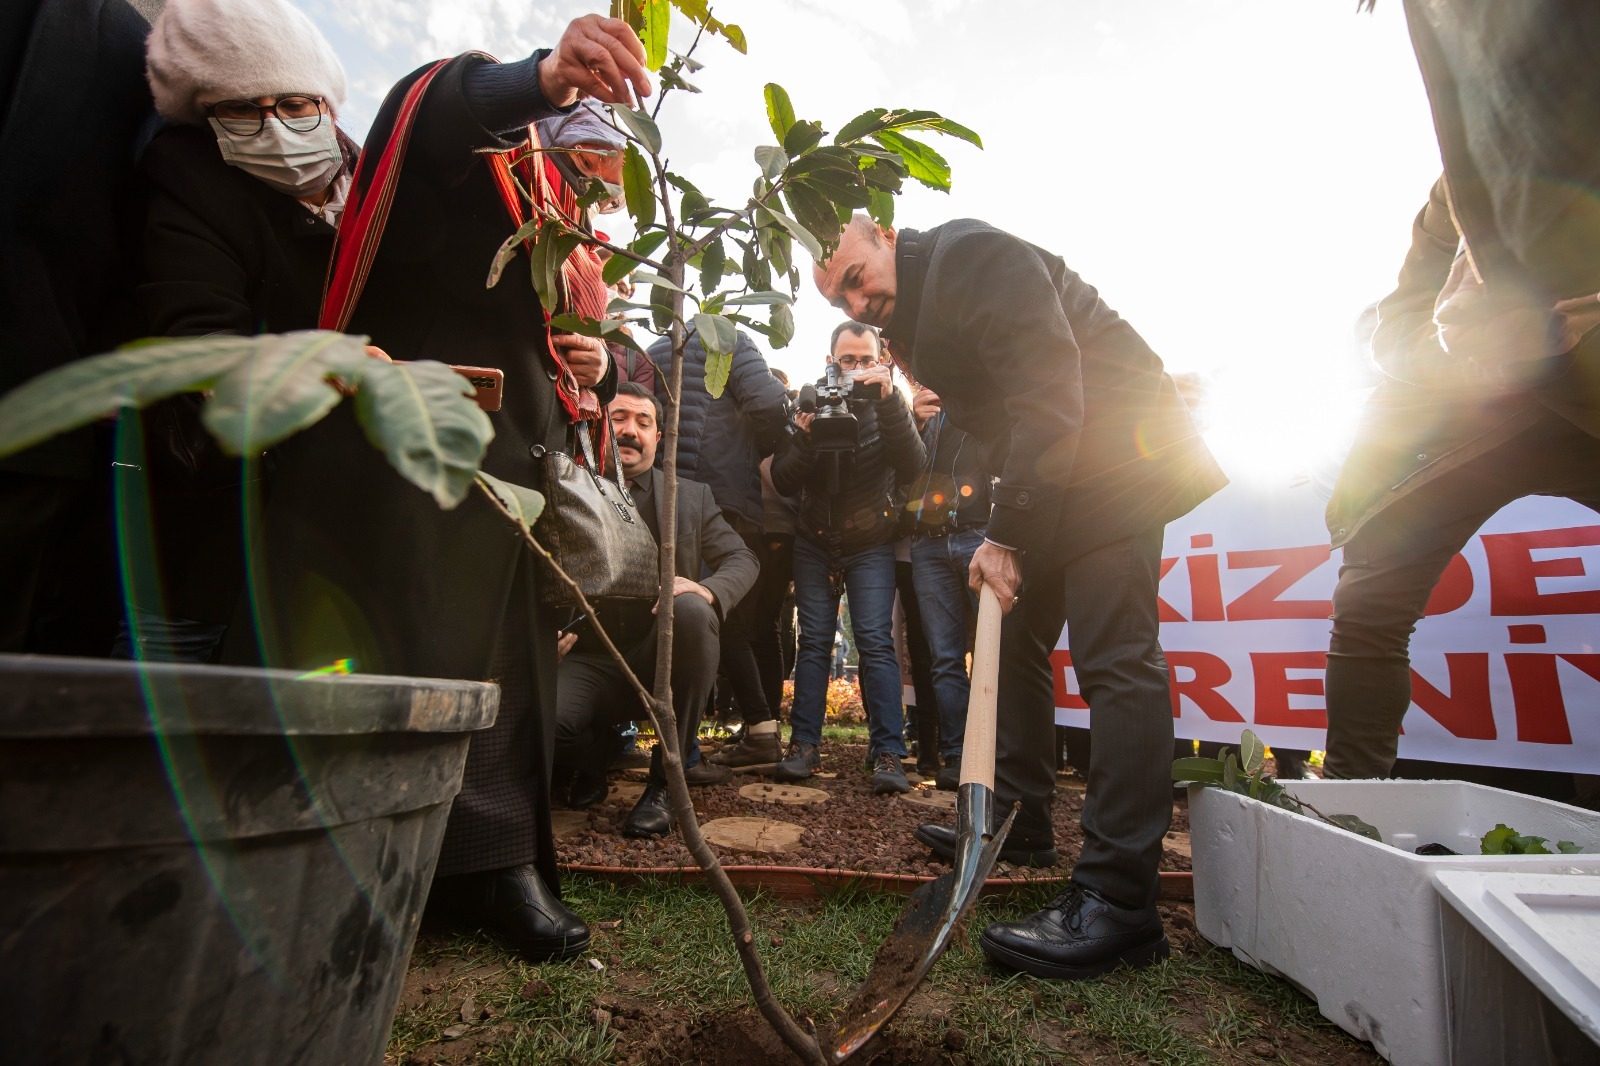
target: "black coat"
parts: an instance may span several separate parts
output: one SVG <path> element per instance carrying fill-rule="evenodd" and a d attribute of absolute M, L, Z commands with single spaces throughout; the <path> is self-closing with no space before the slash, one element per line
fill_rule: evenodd
<path fill-rule="evenodd" d="M 365 439 L 345 403 L 323 422 L 281 445 L 258 588 L 265 588 L 273 606 L 265 641 L 272 664 L 304 668 L 351 656 L 362 671 L 483 680 L 516 571 L 532 559 L 516 531 L 475 492 L 454 510 L 442 511 L 427 494 L 402 480 Z M 495 432 L 482 466 L 505 481 L 538 487 L 537 463 L 530 449 L 567 450 L 567 423 L 556 394 L 543 317 L 524 252 L 510 264 L 497 288 L 485 288 L 489 263 L 514 227 L 478 149 L 514 146 L 479 125 L 460 85 L 467 69 L 485 59 L 469 54 L 451 61 L 434 79 L 416 120 L 389 222 L 348 331 L 367 335 L 394 358 L 498 367 L 506 373 L 501 411 L 489 415 Z M 380 153 L 413 74 L 394 88 L 378 114 L 366 151 Z M 542 658 L 547 644 L 553 666 L 554 631 L 535 642 Z M 601 391 L 606 400 L 614 388 L 614 368 Z"/>
<path fill-rule="evenodd" d="M 1178 518 L 1226 484 L 1160 359 L 1134 330 L 1057 256 L 980 221 L 963 218 L 924 232 L 902 230 L 897 239 L 897 293 L 893 319 L 885 331 L 900 358 L 909 358 L 916 378 L 938 393 L 952 422 L 984 443 L 988 468 L 999 473 L 987 535 L 998 543 L 1063 560 Z"/>
<path fill-rule="evenodd" d="M 984 527 L 987 523 L 992 505 L 991 492 L 992 478 L 984 465 L 984 450 L 981 444 L 951 422 L 947 414 L 941 411 L 928 420 L 919 432 L 929 459 L 921 473 L 908 489 L 904 527 L 907 531 Z"/>
<path fill-rule="evenodd" d="M 706 352 L 697 331 L 691 331 L 686 339 L 682 381 L 679 436 L 677 450 L 678 474 L 708 486 L 720 507 L 760 526 L 763 518 L 759 465 L 762 458 L 773 453 L 781 441 L 787 419 L 787 395 L 781 383 L 773 376 L 764 357 L 745 333 L 738 332 L 730 373 L 721 397 L 713 399 L 705 388 Z M 650 356 L 664 371 L 670 366 L 671 340 L 665 336 L 650 346 Z M 654 382 L 657 395 L 665 398 L 665 382 L 659 375 Z"/>
<path fill-rule="evenodd" d="M 819 452 L 812 447 L 809 434 L 796 432 L 773 460 L 772 481 L 779 494 L 800 496 L 796 532 L 822 548 L 845 555 L 877 547 L 897 539 L 903 486 L 911 482 L 927 458 L 908 407 L 898 390 L 891 389 L 881 400 L 847 400 L 849 412 L 857 418 L 857 447 L 850 452 Z M 838 492 L 829 492 L 833 463 L 837 462 Z"/>

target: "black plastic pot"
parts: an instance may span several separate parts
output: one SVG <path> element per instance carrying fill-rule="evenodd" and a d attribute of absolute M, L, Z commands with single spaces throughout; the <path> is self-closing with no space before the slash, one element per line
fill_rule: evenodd
<path fill-rule="evenodd" d="M 451 802 L 459 788 L 470 732 L 492 724 L 500 695 L 492 684 L 357 675 L 301 677 L 288 672 L 0 655 L 0 1060 L 6 1063 L 185 1064 L 367 1064 L 381 1061 Z"/>

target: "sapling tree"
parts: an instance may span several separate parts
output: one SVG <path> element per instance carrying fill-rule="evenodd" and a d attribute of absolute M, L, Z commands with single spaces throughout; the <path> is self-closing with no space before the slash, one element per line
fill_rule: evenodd
<path fill-rule="evenodd" d="M 683 774 L 671 696 L 679 413 L 685 343 L 691 327 L 707 352 L 706 389 L 718 397 L 726 385 L 740 327 L 762 335 L 775 347 L 784 347 L 795 333 L 792 306 L 800 282 L 802 259 L 824 259 L 856 210 L 887 226 L 893 220 L 894 198 L 908 178 L 940 191 L 950 189 L 950 164 L 918 134 L 943 134 L 982 146 L 975 132 L 932 111 L 872 108 L 845 122 L 830 138 L 821 121 L 799 118 L 785 88 L 769 82 L 762 95 L 774 143 L 753 147 L 752 191 L 742 203 L 719 204 L 673 167 L 656 120 L 673 94 L 700 92 L 691 79 L 703 66 L 695 55 L 708 35 L 722 38 L 738 52 L 747 50 L 743 31 L 716 19 L 703 0 L 614 0 L 612 15 L 632 25 L 647 50 L 646 66 L 657 73 L 661 88 L 651 108 L 612 105 L 614 126 L 627 139 L 621 165 L 622 193 L 636 232 L 627 244 L 602 240 L 553 209 L 540 213 L 534 197 L 524 192 L 532 209 L 529 221 L 509 236 L 490 269 L 489 284 L 496 284 L 506 263 L 531 243 L 533 282 L 545 307 L 556 307 L 561 264 L 581 243 L 605 247 L 611 254 L 602 276 L 610 284 L 629 277 L 641 299 L 613 301 L 608 319 L 561 315 L 551 320 L 551 327 L 618 341 L 644 354 L 628 326 L 670 337 L 670 364 L 659 368 L 667 395 L 662 453 L 664 491 L 659 506 L 660 543 L 656 673 L 649 688 L 622 665 L 654 722 L 663 753 L 674 811 L 686 844 L 723 902 L 747 978 L 762 1014 L 791 1048 L 809 1062 L 826 1060 L 813 1034 L 802 1030 L 775 999 L 764 977 L 748 915 L 698 825 Z M 695 31 L 691 42 L 681 53 L 668 47 L 673 9 L 685 16 Z M 590 204 L 617 193 L 596 180 L 580 199 Z"/>

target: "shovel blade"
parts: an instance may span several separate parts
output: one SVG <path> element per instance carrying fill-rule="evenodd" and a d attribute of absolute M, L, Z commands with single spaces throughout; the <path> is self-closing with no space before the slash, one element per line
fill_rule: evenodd
<path fill-rule="evenodd" d="M 891 1019 L 917 989 L 980 894 L 1014 818 L 1014 811 L 991 838 L 984 830 L 992 824 L 993 792 L 980 783 L 961 784 L 958 805 L 957 847 L 952 870 L 914 891 L 891 933 L 877 953 L 867 979 L 842 1013 L 831 1046 L 832 1062 L 841 1064 L 858 1051 Z"/>

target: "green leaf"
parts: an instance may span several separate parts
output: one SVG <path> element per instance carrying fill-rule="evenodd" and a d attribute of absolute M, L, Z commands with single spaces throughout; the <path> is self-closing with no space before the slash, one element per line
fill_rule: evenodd
<path fill-rule="evenodd" d="M 1222 786 L 1230 791 L 1241 791 L 1239 787 L 1238 762 L 1236 755 L 1229 751 L 1224 758 L 1223 777 Z"/>
<path fill-rule="evenodd" d="M 652 285 L 650 298 L 652 323 L 657 332 L 664 332 L 670 328 L 674 319 L 673 302 L 673 293 L 676 288 L 662 278 L 662 282 Z"/>
<path fill-rule="evenodd" d="M 730 374 L 734 350 L 737 344 L 737 335 L 734 323 L 721 315 L 701 313 L 694 316 L 694 327 L 707 353 L 705 368 L 705 383 L 708 394 L 715 399 L 722 395 Z"/>
<path fill-rule="evenodd" d="M 732 306 L 758 304 L 764 305 L 771 304 L 791 304 L 795 301 L 791 295 L 775 290 L 764 290 L 740 295 L 724 300 L 724 306 Z"/>
<path fill-rule="evenodd" d="M 707 0 L 671 0 L 672 5 L 699 24 L 704 26 L 708 32 L 721 35 L 740 53 L 747 53 L 747 39 L 738 25 L 724 24 L 710 15 Z"/>
<path fill-rule="evenodd" d="M 533 244 L 530 253 L 530 265 L 533 285 L 544 308 L 558 307 L 563 290 L 561 282 L 563 264 L 582 241 L 578 236 L 565 232 L 559 224 L 548 221 L 541 230 L 539 239 Z"/>
<path fill-rule="evenodd" d="M 932 189 L 949 192 L 950 186 L 950 167 L 941 155 L 924 143 L 895 132 L 885 131 L 874 135 L 874 140 L 896 154 L 904 164 L 910 176 Z"/>
<path fill-rule="evenodd" d="M 350 387 L 357 387 L 369 363 L 377 363 L 366 355 L 363 338 L 326 332 L 262 336 L 252 356 L 220 378 L 202 412 L 202 422 L 228 454 L 254 456 L 320 420 L 340 402 L 340 394 L 327 379 L 340 376 Z"/>
<path fill-rule="evenodd" d="M 808 185 L 797 182 L 787 186 L 786 197 L 789 205 L 793 210 L 795 219 L 813 236 L 823 248 L 831 248 L 836 245 L 843 231 L 844 224 L 831 202 Z"/>
<path fill-rule="evenodd" d="M 1483 835 L 1480 841 L 1480 850 L 1482 854 L 1505 854 L 1512 853 L 1508 850 L 1507 843 L 1517 834 L 1504 823 L 1497 823 L 1496 827 Z"/>
<path fill-rule="evenodd" d="M 795 122 L 782 139 L 784 149 L 790 157 L 798 156 L 817 145 L 823 136 L 823 130 L 819 122 L 806 120 Z"/>
<path fill-rule="evenodd" d="M 879 225 L 887 228 L 893 225 L 895 201 L 895 197 L 892 193 L 882 190 L 874 189 L 869 191 L 869 202 L 867 209 L 870 218 Z"/>
<path fill-rule="evenodd" d="M 763 175 L 769 182 L 776 182 L 783 173 L 787 163 L 787 155 L 780 147 L 766 145 L 755 147 L 754 152 L 755 160 L 762 169 Z"/>
<path fill-rule="evenodd" d="M 909 111 L 874 108 L 847 122 L 834 139 L 835 144 L 846 145 L 882 131 L 905 130 L 930 130 L 953 136 L 982 148 L 981 140 L 976 133 L 964 126 L 930 111 Z"/>
<path fill-rule="evenodd" d="M 1583 848 L 1579 845 L 1571 841 L 1563 840 L 1557 842 L 1556 846 L 1558 851 L 1563 854 L 1578 854 L 1583 852 Z"/>
<path fill-rule="evenodd" d="M 814 259 L 822 259 L 823 249 L 817 238 L 794 219 L 769 206 L 762 205 L 755 209 L 758 215 L 764 212 L 772 217 L 779 225 L 799 242 Z M 769 252 L 769 256 L 777 264 L 778 255 Z M 787 262 L 779 268 L 787 273 Z"/>
<path fill-rule="evenodd" d="M 786 135 L 795 124 L 795 113 L 789 96 L 784 88 L 776 83 L 768 82 L 763 89 L 769 123 L 779 143 L 784 143 Z"/>
<path fill-rule="evenodd" d="M 74 361 L 26 381 L 0 399 L 0 456 L 13 454 L 54 436 L 88 424 L 124 408 L 139 408 L 176 394 L 210 388 L 224 374 L 248 358 L 257 346 L 258 337 L 213 336 L 160 341 Z"/>
<path fill-rule="evenodd" d="M 1222 783 L 1224 767 L 1222 761 L 1214 758 L 1192 757 L 1175 759 L 1172 765 L 1172 779 L 1176 782 L 1188 781 L 1218 784 Z"/>
<path fill-rule="evenodd" d="M 656 70 L 665 64 L 667 55 L 667 42 L 671 13 L 670 0 L 643 0 L 643 24 L 638 34 L 646 52 L 646 68 Z"/>
<path fill-rule="evenodd" d="M 486 288 L 493 288 L 498 284 L 506 267 L 515 256 L 523 243 L 536 235 L 543 224 L 542 219 L 534 219 L 521 225 L 513 234 L 505 240 L 497 251 L 491 265 L 486 282 Z"/>
<path fill-rule="evenodd" d="M 363 373 L 361 385 L 355 396 L 356 414 L 368 438 L 406 480 L 429 493 L 445 509 L 456 507 L 470 490 L 487 446 L 495 434 L 489 419 L 471 397 L 471 383 L 444 364 L 428 361 L 400 364 L 373 360 Z"/>
<path fill-rule="evenodd" d="M 769 320 L 770 328 L 768 335 L 774 348 L 785 348 L 794 336 L 795 326 L 792 308 L 788 303 L 774 303 L 772 307 Z"/>
<path fill-rule="evenodd" d="M 1331 824 L 1356 834 L 1381 843 L 1383 838 L 1377 828 L 1352 814 L 1335 814 L 1327 816 L 1327 821 Z"/>
<path fill-rule="evenodd" d="M 655 223 L 657 203 L 653 187 L 651 170 L 648 162 L 635 144 L 628 143 L 624 152 L 622 174 L 626 205 L 629 214 L 634 221 L 636 230 L 646 230 Z"/>
<path fill-rule="evenodd" d="M 664 86 L 683 90 L 697 94 L 703 92 L 700 88 L 684 79 L 678 72 L 671 67 L 662 67 L 657 73 Z"/>
<path fill-rule="evenodd" d="M 641 269 L 634 274 L 635 283 L 646 283 L 669 290 L 687 294 L 687 290 L 669 279 L 655 272 Z"/>
<path fill-rule="evenodd" d="M 1251 729 L 1245 729 L 1242 734 L 1240 746 L 1240 762 L 1244 772 L 1253 773 L 1263 764 L 1265 752 L 1265 746 L 1258 736 Z"/>
<path fill-rule="evenodd" d="M 702 291 L 709 295 L 719 286 L 724 272 L 726 256 L 720 237 L 712 240 L 707 246 L 702 254 L 699 270 Z"/>
<path fill-rule="evenodd" d="M 662 143 L 660 131 L 654 120 L 642 110 L 637 111 L 620 104 L 612 104 L 612 108 L 615 115 L 623 122 L 632 136 L 645 145 L 652 154 L 659 154 Z"/>
<path fill-rule="evenodd" d="M 531 533 L 533 526 L 542 513 L 545 503 L 544 496 L 535 490 L 498 479 L 480 470 L 476 476 L 477 482 L 503 506 L 514 522 L 526 533 Z"/>

